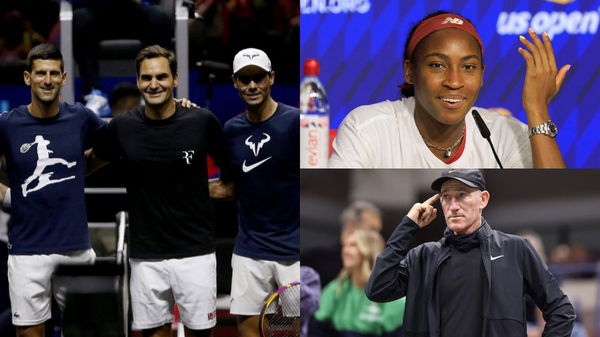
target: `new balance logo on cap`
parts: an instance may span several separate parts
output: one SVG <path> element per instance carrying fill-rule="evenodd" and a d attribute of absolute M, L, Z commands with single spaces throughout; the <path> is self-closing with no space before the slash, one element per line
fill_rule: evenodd
<path fill-rule="evenodd" d="M 448 24 L 448 23 L 452 24 L 461 25 L 463 24 L 463 20 L 459 19 L 460 18 L 446 17 L 444 21 L 440 24 Z"/>

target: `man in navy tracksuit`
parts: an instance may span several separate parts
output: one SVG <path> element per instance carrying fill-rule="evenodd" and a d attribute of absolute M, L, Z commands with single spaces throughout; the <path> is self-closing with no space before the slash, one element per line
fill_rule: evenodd
<path fill-rule="evenodd" d="M 490 194 L 485 188 L 485 181 L 480 170 L 448 170 L 432 183 L 432 189 L 440 192 L 423 203 L 418 203 L 413 206 L 388 240 L 386 248 L 378 257 L 365 291 L 369 299 L 379 302 L 387 302 L 406 296 L 406 306 L 403 331 L 405 337 L 415 336 L 466 337 L 526 336 L 525 295 L 530 295 L 543 313 L 546 322 L 544 336 L 570 336 L 575 318 L 574 309 L 554 277 L 526 239 L 494 230 L 481 215 L 489 200 Z M 438 199 L 441 203 L 447 227 L 441 240 L 423 244 L 409 251 L 409 244 L 418 230 L 428 225 L 437 216 L 437 210 L 432 206 Z"/>

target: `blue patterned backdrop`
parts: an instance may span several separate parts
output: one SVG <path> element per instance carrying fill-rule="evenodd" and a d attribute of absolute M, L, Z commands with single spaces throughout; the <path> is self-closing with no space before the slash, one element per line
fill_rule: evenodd
<path fill-rule="evenodd" d="M 484 44 L 486 69 L 483 86 L 476 105 L 484 108 L 502 107 L 511 111 L 516 118 L 526 121 L 521 102 L 522 88 L 526 64 L 516 49 L 521 45 L 517 39 L 530 26 L 540 33 L 545 30 L 551 36 L 559 68 L 568 62 L 572 65 L 561 91 L 550 105 L 551 116 L 559 127 L 558 140 L 568 167 L 600 168 L 600 42 L 599 29 L 600 19 L 600 0 L 524 0 L 488 1 L 466 0 L 417 1 L 391 0 L 301 0 L 301 60 L 315 56 L 321 63 L 321 79 L 329 94 L 332 128 L 337 128 L 347 113 L 357 106 L 400 97 L 396 85 L 403 82 L 402 58 L 405 40 L 411 27 L 426 15 L 437 10 L 454 11 L 470 19 L 478 30 Z"/>

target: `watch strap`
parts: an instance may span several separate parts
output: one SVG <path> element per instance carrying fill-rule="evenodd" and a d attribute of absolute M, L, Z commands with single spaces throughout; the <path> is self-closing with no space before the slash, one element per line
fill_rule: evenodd
<path fill-rule="evenodd" d="M 550 120 L 548 120 L 548 121 L 530 128 L 528 133 L 530 137 L 535 135 L 542 134 L 553 138 L 557 136 L 558 130 L 555 124 Z"/>

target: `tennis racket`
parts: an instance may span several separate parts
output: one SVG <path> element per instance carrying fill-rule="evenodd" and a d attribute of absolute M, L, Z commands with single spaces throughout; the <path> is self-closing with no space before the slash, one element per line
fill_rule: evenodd
<path fill-rule="evenodd" d="M 20 150 L 21 153 L 25 153 L 28 152 L 28 151 L 33 143 L 25 143 L 21 145 Z"/>
<path fill-rule="evenodd" d="M 300 331 L 300 282 L 292 282 L 281 287 L 268 298 L 261 312 L 259 319 L 259 329 L 261 337 L 299 337 Z"/>

